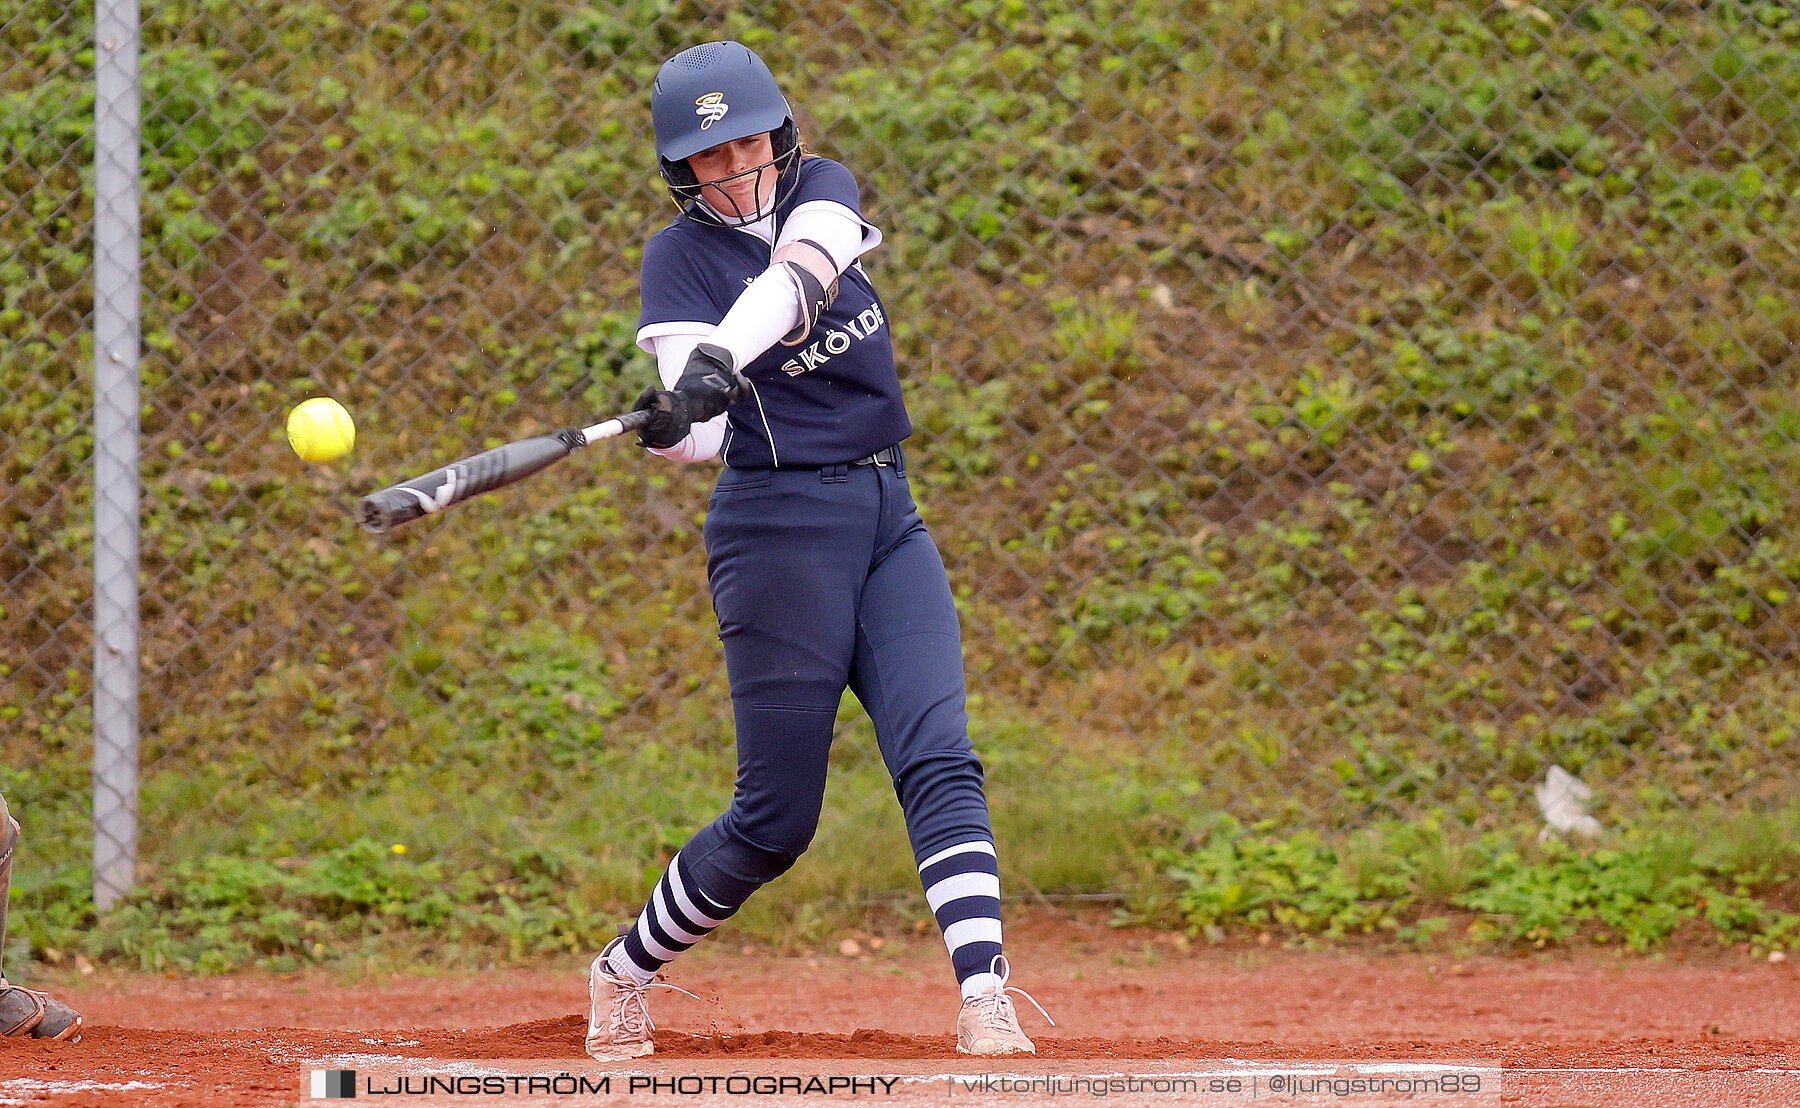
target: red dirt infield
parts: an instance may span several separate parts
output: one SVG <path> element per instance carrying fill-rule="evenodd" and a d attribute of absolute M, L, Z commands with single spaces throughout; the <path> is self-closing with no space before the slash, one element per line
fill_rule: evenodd
<path fill-rule="evenodd" d="M 745 949 L 717 937 L 672 966 L 667 978 L 705 999 L 657 990 L 658 1054 L 626 1065 L 593 1063 L 580 1047 L 587 1005 L 585 959 L 533 968 L 357 979 L 342 970 L 175 979 L 109 971 L 56 973 L 38 982 L 84 1012 L 89 1029 L 79 1045 L 0 1041 L 0 1104 L 162 1108 L 311 1103 L 312 1070 L 357 1070 L 361 1099 L 411 1105 L 821 1103 L 844 1099 L 1037 1105 L 1076 1097 L 1112 1103 L 1410 1105 L 1420 1108 L 1800 1105 L 1800 983 L 1794 965 L 1728 952 L 1625 956 L 1595 950 L 1518 956 L 1287 950 L 1274 943 L 1191 944 L 1179 935 L 1108 927 L 1101 913 L 1024 913 L 1008 930 L 1015 985 L 1028 989 L 1058 1022 L 1052 1028 L 1023 1000 L 1020 1021 L 1040 1046 L 1036 1058 L 972 1059 L 954 1052 L 955 991 L 936 937 L 837 935 L 818 952 L 790 955 Z"/>

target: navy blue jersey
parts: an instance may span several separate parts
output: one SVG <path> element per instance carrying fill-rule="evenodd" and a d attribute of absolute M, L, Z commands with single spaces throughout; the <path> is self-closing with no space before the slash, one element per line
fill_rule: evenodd
<path fill-rule="evenodd" d="M 912 430 L 900 389 L 885 308 L 859 263 L 841 275 L 838 296 L 799 346 L 775 345 L 742 369 L 755 386 L 755 395 L 731 407 L 722 455 L 734 467 L 817 466 L 856 460 L 903 440 Z M 770 266 L 772 246 L 757 235 L 697 216 L 692 207 L 649 240 L 642 265 L 640 328 L 671 323 L 719 324 L 748 283 Z M 829 159 L 810 157 L 800 160 L 797 183 L 775 211 L 777 229 L 800 203 L 823 200 L 836 202 L 861 215 L 857 182 L 847 168 Z"/>

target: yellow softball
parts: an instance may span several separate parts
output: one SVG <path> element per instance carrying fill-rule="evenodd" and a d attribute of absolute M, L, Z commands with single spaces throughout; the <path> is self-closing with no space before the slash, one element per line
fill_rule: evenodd
<path fill-rule="evenodd" d="M 290 444 L 300 458 L 313 463 L 330 462 L 345 455 L 354 445 L 355 429 L 350 413 L 339 403 L 330 397 L 314 397 L 299 404 L 289 413 L 286 429 Z"/>

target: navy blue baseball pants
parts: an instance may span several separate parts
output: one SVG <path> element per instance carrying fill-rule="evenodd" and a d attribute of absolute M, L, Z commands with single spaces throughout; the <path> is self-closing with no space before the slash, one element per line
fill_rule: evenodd
<path fill-rule="evenodd" d="M 837 465 L 815 469 L 725 469 L 711 498 L 705 528 L 709 578 L 725 653 L 737 731 L 738 775 L 730 810 L 695 835 L 680 855 L 695 883 L 722 908 L 736 909 L 757 888 L 786 871 L 810 844 L 820 816 L 836 714 L 844 689 L 851 689 L 868 713 L 900 803 L 916 860 L 952 845 L 993 838 L 980 765 L 968 737 L 962 652 L 957 614 L 941 557 L 913 502 L 898 448 L 893 465 Z"/>

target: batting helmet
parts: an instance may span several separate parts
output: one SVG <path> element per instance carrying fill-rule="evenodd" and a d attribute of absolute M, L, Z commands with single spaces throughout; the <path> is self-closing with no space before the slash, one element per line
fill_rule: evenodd
<path fill-rule="evenodd" d="M 772 135 L 773 163 L 780 174 L 778 190 L 798 161 L 799 137 L 793 114 L 770 69 L 750 48 L 736 41 L 701 44 L 673 56 L 660 68 L 652 89 L 651 106 L 660 170 L 678 204 L 685 206 L 698 198 L 699 186 L 685 159 L 716 145 L 764 133 Z"/>

